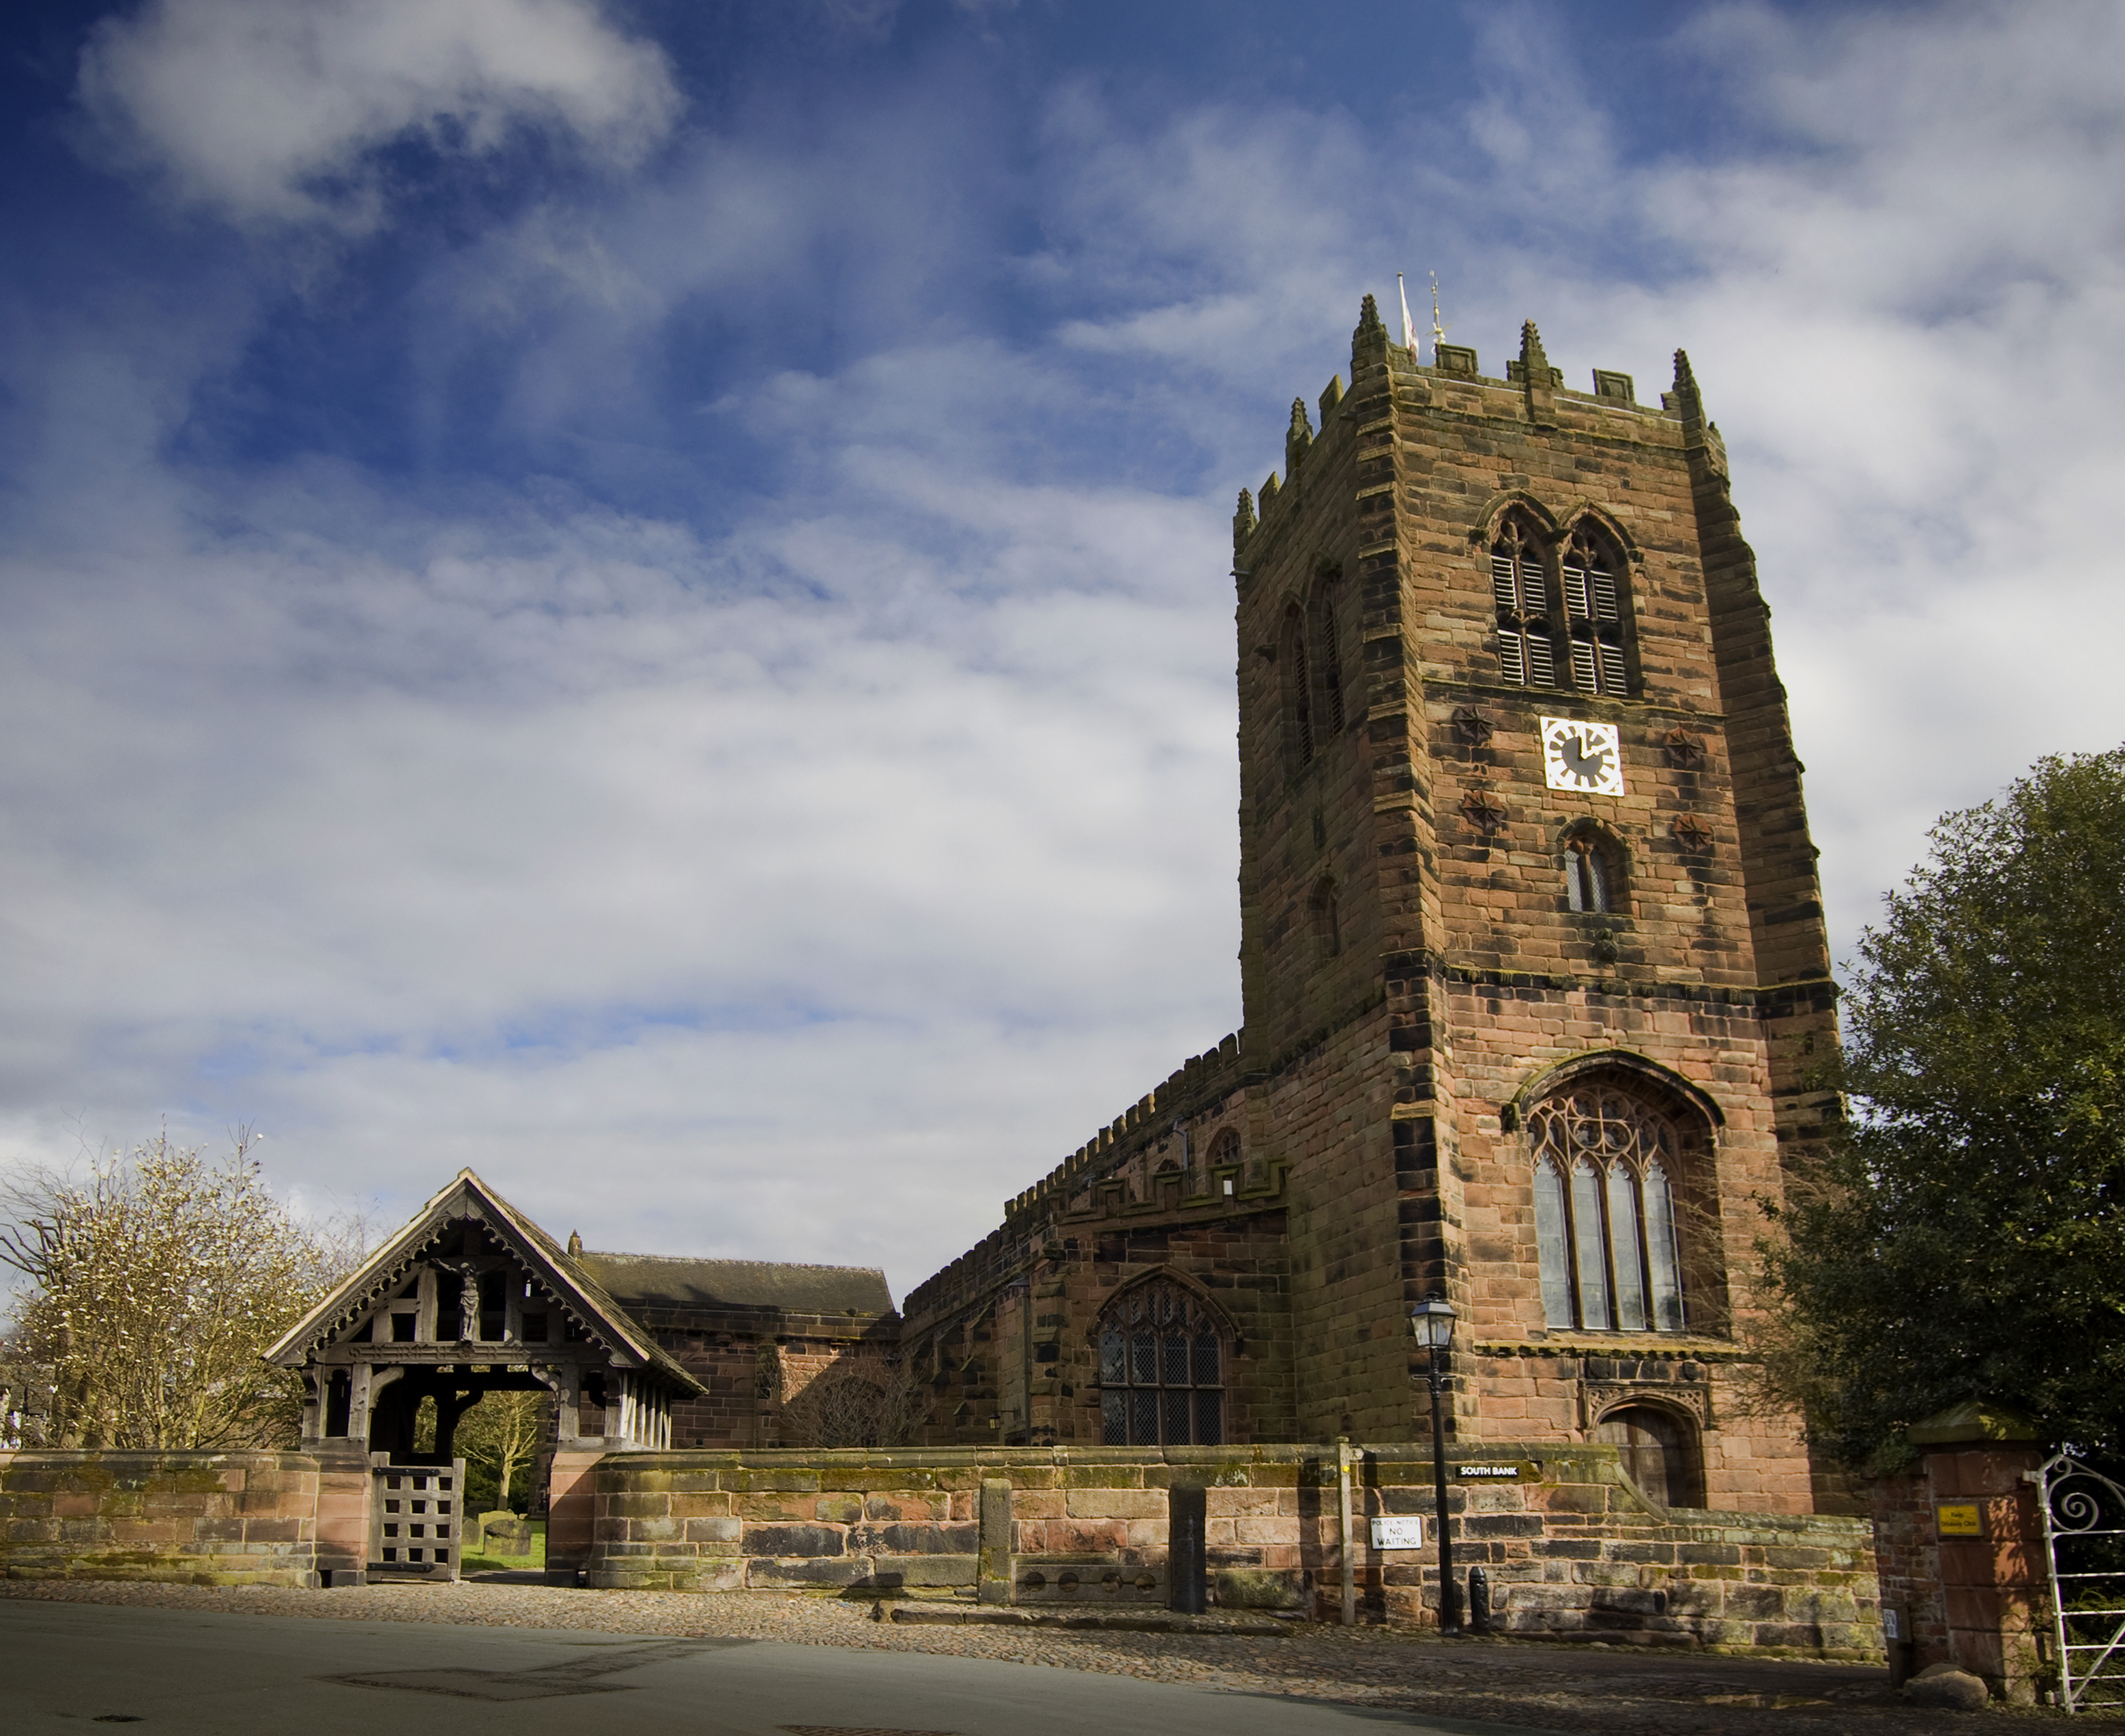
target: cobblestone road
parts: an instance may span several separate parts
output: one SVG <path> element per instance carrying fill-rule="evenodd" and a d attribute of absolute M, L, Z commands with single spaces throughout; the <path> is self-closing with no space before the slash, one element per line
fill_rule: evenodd
<path fill-rule="evenodd" d="M 750 1592 L 706 1595 L 590 1591 L 522 1584 L 386 1585 L 318 1592 L 99 1583 L 0 1582 L 0 1596 L 315 1618 L 602 1631 L 631 1635 L 747 1637 L 785 1643 L 980 1657 L 1038 1666 L 1100 1672 L 1255 1695 L 1287 1696 L 1601 1736 L 1887 1736 L 1888 1733 L 2018 1728 L 2066 1721 L 2058 1713 L 2003 1709 L 1963 1715 L 1914 1711 L 1892 1699 L 1884 1672 L 1853 1667 L 1515 1641 L 1439 1641 L 1364 1628 L 1351 1630 L 1296 1623 L 1289 1637 L 1100 1632 L 992 1627 L 904 1626 L 874 1620 L 869 1603 Z M 2110 1719 L 2076 1721 L 2115 1729 Z"/>

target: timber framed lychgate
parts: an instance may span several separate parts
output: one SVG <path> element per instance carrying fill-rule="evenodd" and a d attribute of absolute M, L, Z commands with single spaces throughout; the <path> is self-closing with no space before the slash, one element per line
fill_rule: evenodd
<path fill-rule="evenodd" d="M 590 1460 L 615 1452 L 668 1447 L 673 1403 L 703 1394 L 701 1384 L 604 1289 L 574 1256 L 465 1170 L 272 1347 L 268 1360 L 300 1373 L 306 1385 L 303 1448 L 329 1455 L 359 1451 L 370 1464 L 362 1567 L 348 1576 L 455 1578 L 460 1557 L 465 1462 L 453 1453 L 462 1415 L 490 1392 L 532 1391 L 551 1395 L 544 1439 L 549 1461 Z M 555 1559 L 549 1538 L 549 1566 L 574 1573 L 570 1563 Z"/>

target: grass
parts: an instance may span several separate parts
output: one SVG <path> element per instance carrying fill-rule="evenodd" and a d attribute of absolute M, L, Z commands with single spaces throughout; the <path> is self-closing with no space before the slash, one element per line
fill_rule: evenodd
<path fill-rule="evenodd" d="M 544 1565 L 546 1521 L 533 1519 L 531 1524 L 531 1549 L 528 1554 L 514 1557 L 467 1552 L 460 1558 L 460 1573 L 507 1570 L 543 1569 Z"/>

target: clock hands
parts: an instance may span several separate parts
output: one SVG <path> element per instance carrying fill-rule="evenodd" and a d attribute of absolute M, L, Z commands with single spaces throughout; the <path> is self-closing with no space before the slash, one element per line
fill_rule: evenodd
<path fill-rule="evenodd" d="M 1561 733 L 1557 744 L 1565 771 L 1587 783 L 1598 783 L 1602 776 L 1609 750 L 1604 746 L 1593 747 L 1590 753 L 1586 737 L 1576 733 Z"/>

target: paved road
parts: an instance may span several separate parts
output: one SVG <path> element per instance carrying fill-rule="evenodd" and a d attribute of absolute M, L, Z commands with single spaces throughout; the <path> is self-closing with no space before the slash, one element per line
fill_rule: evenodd
<path fill-rule="evenodd" d="M 143 1730 L 229 1736 L 362 1736 L 440 1724 L 466 1736 L 585 1736 L 585 1732 L 703 1732 L 721 1736 L 1387 1736 L 1382 1726 L 1420 1736 L 1543 1736 L 1520 1726 L 1412 1716 L 966 1658 L 702 1638 L 681 1639 L 544 1630 L 442 1627 L 24 1602 L 0 1602 L 1 1706 L 12 1733 L 140 1722 Z"/>

